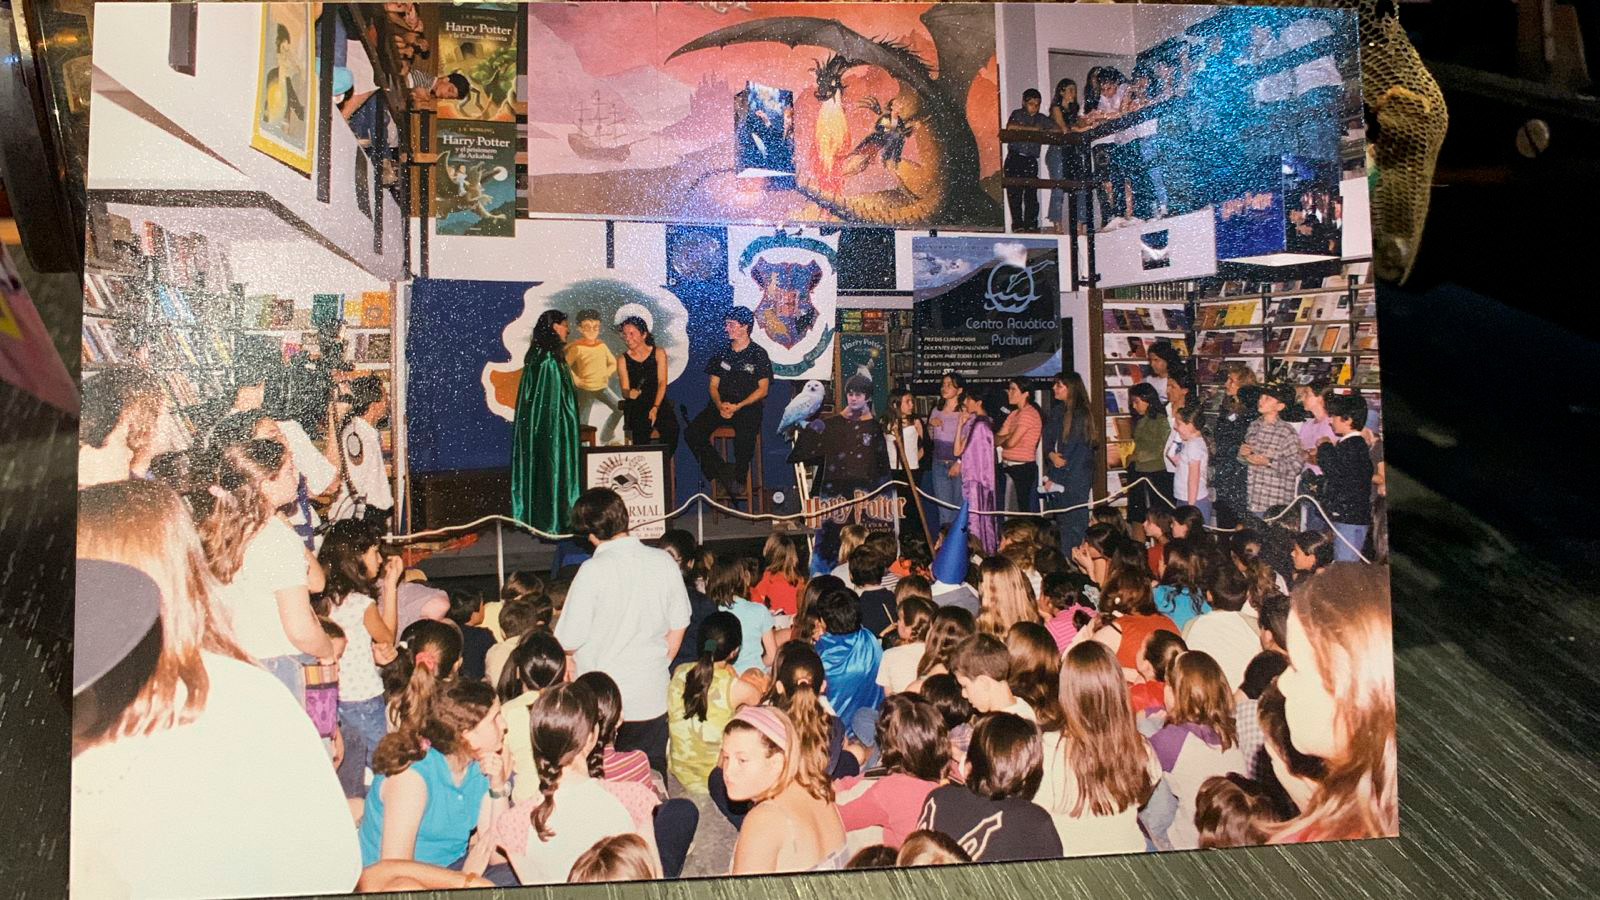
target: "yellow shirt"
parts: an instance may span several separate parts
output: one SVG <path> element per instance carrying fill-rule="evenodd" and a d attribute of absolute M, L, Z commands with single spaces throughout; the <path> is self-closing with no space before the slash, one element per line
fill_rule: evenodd
<path fill-rule="evenodd" d="M 602 340 L 591 346 L 586 346 L 579 342 L 570 343 L 566 349 L 566 359 L 572 374 L 575 387 L 581 390 L 594 391 L 604 390 L 616 370 L 616 357 Z"/>
<path fill-rule="evenodd" d="M 723 729 L 735 712 L 731 693 L 736 676 L 731 666 L 720 665 L 715 668 L 707 694 L 707 714 L 704 720 L 688 717 L 683 696 L 688 675 L 696 663 L 683 663 L 674 672 L 668 692 L 669 770 L 689 792 L 706 794 L 708 777 L 719 761 Z"/>

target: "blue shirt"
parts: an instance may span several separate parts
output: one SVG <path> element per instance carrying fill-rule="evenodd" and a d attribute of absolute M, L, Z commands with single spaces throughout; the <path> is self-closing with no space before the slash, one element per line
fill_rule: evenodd
<path fill-rule="evenodd" d="M 422 759 L 408 768 L 421 777 L 427 789 L 427 801 L 418 829 L 413 854 L 416 861 L 446 868 L 465 856 L 470 832 L 477 826 L 481 804 L 489 789 L 489 783 L 476 761 L 469 764 L 458 786 L 445 757 L 435 749 L 429 748 Z M 381 789 L 388 776 L 378 775 L 374 779 L 367 794 L 364 813 L 358 831 L 363 868 L 379 861 L 384 813 Z"/>
<path fill-rule="evenodd" d="M 1211 611 L 1209 604 L 1202 599 L 1198 613 L 1194 607 L 1192 597 L 1188 590 L 1171 585 L 1157 585 L 1153 590 L 1153 598 L 1158 611 L 1169 617 L 1181 632 L 1191 620 L 1200 615 Z"/>
<path fill-rule="evenodd" d="M 728 611 L 740 620 L 741 628 L 741 645 L 740 652 L 734 663 L 735 671 L 742 674 L 750 669 L 764 669 L 762 658 L 762 636 L 775 628 L 773 615 L 765 606 L 743 598 L 735 598 Z"/>

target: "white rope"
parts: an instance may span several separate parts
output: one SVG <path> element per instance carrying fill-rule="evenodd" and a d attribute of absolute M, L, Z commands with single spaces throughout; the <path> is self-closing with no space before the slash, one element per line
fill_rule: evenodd
<path fill-rule="evenodd" d="M 921 497 L 947 509 L 956 510 L 961 508 L 902 480 L 889 480 L 869 492 L 813 511 L 790 514 L 748 513 L 723 505 L 704 493 L 696 493 L 675 509 L 661 516 L 629 524 L 631 530 L 677 518 L 699 501 L 730 515 L 750 521 L 785 522 L 824 516 L 834 511 L 861 503 L 891 487 L 908 487 Z M 1142 484 L 1158 497 L 1174 508 L 1180 505 L 1162 493 L 1148 477 L 1141 477 L 1102 498 L 1040 512 L 1003 510 L 968 510 L 969 515 L 1050 518 L 1074 511 L 1108 504 Z M 400 535 L 389 533 L 384 540 L 394 543 L 471 530 L 490 522 L 509 523 L 548 540 L 566 540 L 576 536 L 570 533 L 556 534 L 544 531 L 510 516 L 491 514 L 467 523 Z M 1331 525 L 1332 520 L 1314 497 L 1299 493 L 1280 512 L 1262 520 L 1270 524 L 1288 515 L 1302 501 L 1311 504 L 1329 525 L 1334 536 L 1348 547 L 1362 562 L 1370 563 L 1358 547 Z M 1227 529 L 1206 525 L 1206 530 L 1219 533 L 1233 533 L 1244 530 L 1240 527 Z"/>

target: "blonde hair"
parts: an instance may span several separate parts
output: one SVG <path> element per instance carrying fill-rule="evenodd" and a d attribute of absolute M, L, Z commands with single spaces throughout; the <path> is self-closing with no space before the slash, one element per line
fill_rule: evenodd
<path fill-rule="evenodd" d="M 604 837 L 578 857 L 568 874 L 567 883 L 583 883 L 652 880 L 663 878 L 658 855 L 651 851 L 646 841 L 634 832 Z"/>
<path fill-rule="evenodd" d="M 836 555 L 838 564 L 843 565 L 847 563 L 849 555 L 856 549 L 865 543 L 869 534 L 868 530 L 865 526 L 855 523 L 842 526 L 839 533 L 839 548 Z"/>
<path fill-rule="evenodd" d="M 212 604 L 217 583 L 205 557 L 201 542 L 180 497 L 170 489 L 152 482 L 130 480 L 93 486 L 80 491 L 77 530 L 77 558 L 122 563 L 145 573 L 159 589 L 162 646 L 155 669 L 120 718 L 103 733 L 113 738 L 150 733 L 191 723 L 205 708 L 210 682 L 200 653 L 208 652 L 254 663 L 235 641 L 225 615 Z"/>
<path fill-rule="evenodd" d="M 979 570 L 979 592 L 981 609 L 976 621 L 978 632 L 992 634 L 1003 638 L 1012 626 L 1020 622 L 1042 623 L 1042 617 L 1038 609 L 1032 587 L 1021 568 L 1003 556 L 991 556 L 983 561 Z"/>
<path fill-rule="evenodd" d="M 785 745 L 779 746 L 764 732 L 742 719 L 734 718 L 724 727 L 724 735 L 739 731 L 748 731 L 758 736 L 768 755 L 779 754 L 783 755 L 783 765 L 777 778 L 771 786 L 748 800 L 754 805 L 781 795 L 792 784 L 799 783 L 804 790 L 816 799 L 830 803 L 834 800 L 832 785 L 826 778 L 808 777 L 806 761 L 807 755 L 799 745 L 799 736 L 793 721 L 782 709 L 775 707 L 762 707 L 782 723 L 787 739 Z"/>

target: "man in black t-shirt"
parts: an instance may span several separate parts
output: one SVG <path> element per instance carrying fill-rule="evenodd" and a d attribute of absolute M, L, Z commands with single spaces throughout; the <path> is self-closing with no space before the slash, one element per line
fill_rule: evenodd
<path fill-rule="evenodd" d="M 686 433 L 687 445 L 696 457 L 706 478 L 720 482 L 730 497 L 735 497 L 734 482 L 743 476 L 751 463 L 757 436 L 761 427 L 765 400 L 773 374 L 770 359 L 765 349 L 749 340 L 754 314 L 747 308 L 733 306 L 725 315 L 725 328 L 731 346 L 710 359 L 705 370 L 710 377 L 709 394 L 711 402 L 690 424 Z M 722 425 L 734 429 L 734 460 L 730 463 L 720 457 L 711 444 L 711 433 Z"/>

